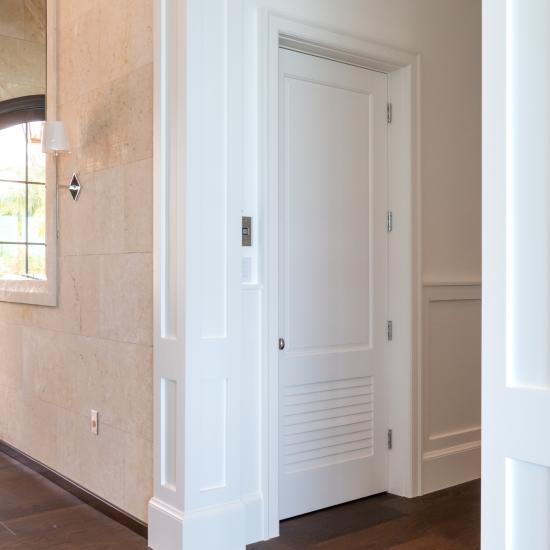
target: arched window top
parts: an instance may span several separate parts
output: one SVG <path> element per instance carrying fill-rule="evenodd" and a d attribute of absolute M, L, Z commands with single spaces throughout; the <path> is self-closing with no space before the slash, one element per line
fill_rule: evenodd
<path fill-rule="evenodd" d="M 42 152 L 41 141 L 42 122 L 45 114 L 45 95 L 38 95 L 12 99 L 0 102 L 0 281 L 46 280 L 46 158 Z"/>
<path fill-rule="evenodd" d="M 19 124 L 30 122 L 45 120 L 46 102 L 44 94 L 25 96 L 0 101 L 0 130 Z"/>

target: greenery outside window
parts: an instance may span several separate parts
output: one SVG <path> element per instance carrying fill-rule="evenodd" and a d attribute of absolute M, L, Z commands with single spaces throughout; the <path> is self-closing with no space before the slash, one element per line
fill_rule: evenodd
<path fill-rule="evenodd" d="M 41 150 L 41 133 L 42 123 L 38 121 L 20 123 L 0 130 L 0 280 L 46 279 L 46 195 L 45 191 L 46 177 L 46 165 L 45 156 Z"/>

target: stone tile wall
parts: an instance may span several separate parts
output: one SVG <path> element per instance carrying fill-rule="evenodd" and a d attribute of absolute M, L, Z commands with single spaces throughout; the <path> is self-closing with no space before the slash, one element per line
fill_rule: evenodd
<path fill-rule="evenodd" d="M 0 0 L 0 101 L 22 96 L 45 93 L 46 74 L 45 15 L 46 0 Z"/>
<path fill-rule="evenodd" d="M 88 489 L 139 518 L 146 520 L 147 502 L 152 493 L 153 414 L 152 365 L 152 194 L 152 95 L 153 89 L 152 0 L 58 0 L 59 118 L 67 124 L 73 154 L 59 160 L 59 182 L 65 184 L 75 170 L 80 174 L 83 190 L 78 202 L 74 203 L 66 192 L 61 192 L 59 218 L 59 307 L 51 308 L 0 303 L 0 437 Z M 98 409 L 100 417 L 99 436 L 92 436 L 89 427 L 89 409 Z"/>

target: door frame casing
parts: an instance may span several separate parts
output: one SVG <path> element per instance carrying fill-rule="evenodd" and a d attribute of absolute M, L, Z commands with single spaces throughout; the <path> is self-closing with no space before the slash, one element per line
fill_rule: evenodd
<path fill-rule="evenodd" d="M 389 317 L 394 323 L 394 339 L 388 347 L 389 428 L 393 430 L 394 446 L 389 456 L 388 491 L 409 497 L 420 494 L 420 442 L 421 432 L 419 363 L 420 345 L 421 280 L 420 267 L 420 179 L 419 86 L 420 56 L 330 31 L 267 12 L 260 15 L 259 50 L 264 56 L 259 56 L 259 75 L 265 75 L 264 85 L 259 84 L 258 110 L 265 115 L 259 117 L 259 142 L 265 141 L 264 154 L 260 147 L 259 172 L 267 175 L 260 183 L 259 191 L 261 210 L 264 214 L 263 265 L 262 337 L 263 360 L 262 372 L 265 376 L 262 399 L 263 435 L 262 447 L 264 451 L 262 489 L 264 499 L 265 538 L 271 538 L 279 535 L 278 454 L 278 349 L 276 345 L 279 337 L 278 260 L 279 115 L 279 49 L 281 41 L 298 51 L 387 73 L 388 77 L 389 99 L 393 106 L 393 118 L 388 127 L 388 195 L 395 222 L 389 241 Z"/>

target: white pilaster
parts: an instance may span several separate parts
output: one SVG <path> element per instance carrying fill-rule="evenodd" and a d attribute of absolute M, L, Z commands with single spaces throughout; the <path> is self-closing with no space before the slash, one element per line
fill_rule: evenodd
<path fill-rule="evenodd" d="M 150 546 L 155 550 L 208 549 L 241 549 L 245 547 L 244 507 L 241 501 L 239 415 L 240 315 L 240 206 L 241 155 L 239 96 L 241 78 L 237 67 L 229 67 L 232 49 L 241 47 L 229 11 L 241 9 L 237 0 L 157 0 L 155 12 L 155 424 L 155 494 L 149 505 Z"/>

